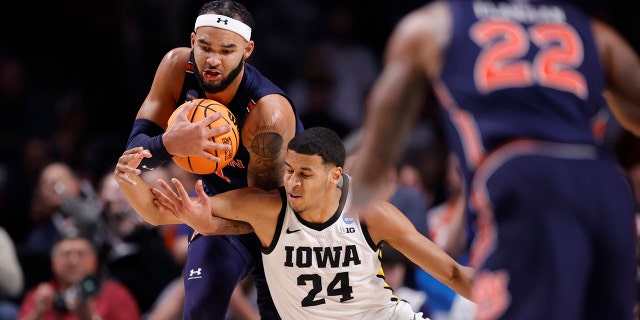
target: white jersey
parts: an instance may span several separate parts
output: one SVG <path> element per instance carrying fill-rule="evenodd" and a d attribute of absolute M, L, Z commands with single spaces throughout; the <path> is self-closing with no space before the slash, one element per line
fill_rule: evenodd
<path fill-rule="evenodd" d="M 355 217 L 349 215 L 349 176 L 343 175 L 342 195 L 338 209 L 330 220 L 321 224 L 310 223 L 303 220 L 287 205 L 280 215 L 274 238 L 270 246 L 262 250 L 265 273 L 270 292 L 278 312 L 283 319 L 422 319 L 421 313 L 415 314 L 406 302 L 398 300 L 384 281 L 379 254 L 379 249 L 371 239 L 364 225 Z"/>

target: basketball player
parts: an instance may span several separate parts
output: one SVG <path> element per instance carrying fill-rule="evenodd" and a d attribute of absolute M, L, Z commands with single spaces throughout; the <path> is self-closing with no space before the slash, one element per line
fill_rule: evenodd
<path fill-rule="evenodd" d="M 423 319 L 420 313 L 416 314 L 407 302 L 396 299 L 390 287 L 386 286 L 381 272 L 380 247 L 383 242 L 394 247 L 422 268 L 465 297 L 470 297 L 473 269 L 460 265 L 419 232 L 397 208 L 385 201 L 378 201 L 362 222 L 351 212 L 351 177 L 342 173 L 345 157 L 345 149 L 338 135 L 332 130 L 322 127 L 312 127 L 300 133 L 289 142 L 285 162 L 284 187 L 269 191 L 257 188 L 245 188 L 219 194 L 210 198 L 205 192 L 201 181 L 196 182 L 197 198 L 192 200 L 178 179 L 172 179 L 177 193 L 163 180 L 157 180 L 162 191 L 154 188 L 139 177 L 140 170 L 135 169 L 141 160 L 150 156 L 149 151 L 138 148 L 127 150 L 119 159 L 115 176 L 124 192 L 136 210 L 148 215 L 173 214 L 202 234 L 217 234 L 221 218 L 248 222 L 260 239 L 266 278 L 278 311 L 284 319 Z"/>
<path fill-rule="evenodd" d="M 478 268 L 474 282 L 473 299 L 477 304 L 475 319 L 631 319 L 634 302 L 635 259 L 633 237 L 633 197 L 630 187 L 607 150 L 599 149 L 589 123 L 604 103 L 603 92 L 607 88 L 610 108 L 624 128 L 640 135 L 640 61 L 630 45 L 612 28 L 570 5 L 543 1 L 521 1 L 505 2 L 452 0 L 432 2 L 408 14 L 396 27 L 388 43 L 384 68 L 370 94 L 364 127 L 363 160 L 354 173 L 354 203 L 361 209 L 384 183 L 384 173 L 400 155 L 415 115 L 423 104 L 423 93 L 433 87 L 442 110 L 449 140 L 463 166 L 471 210 L 477 226 L 469 264 Z"/>
<path fill-rule="evenodd" d="M 228 107 L 237 118 L 242 143 L 233 161 L 222 170 L 202 177 L 207 194 L 215 194 L 248 185 L 270 190 L 282 185 L 284 151 L 287 143 L 301 126 L 297 119 L 292 103 L 281 90 L 246 61 L 254 51 L 254 42 L 250 37 L 255 20 L 243 5 L 231 0 L 209 1 L 201 7 L 191 37 L 191 48 L 176 48 L 168 52 L 159 64 L 150 91 L 139 110 L 126 148 L 142 146 L 153 154 L 153 158 L 144 159 L 139 168 L 145 170 L 152 170 L 173 156 L 200 156 L 215 161 L 219 160 L 207 151 L 216 149 L 228 151 L 229 145 L 213 143 L 208 137 L 229 131 L 229 126 L 206 128 L 221 116 L 217 113 L 197 123 L 190 123 L 187 119 L 189 108 L 180 113 L 170 130 L 164 131 L 167 121 L 174 110 L 186 101 L 198 98 L 213 99 Z M 224 319 L 230 298 L 235 286 L 255 267 L 254 278 L 259 294 L 257 302 L 263 319 L 279 319 L 269 297 L 261 267 L 258 241 L 255 235 L 206 237 L 195 233 L 191 238 L 184 273 L 185 301 L 183 319 Z M 145 216 L 141 213 L 145 220 L 155 225 L 181 223 L 170 217 Z M 251 231 L 245 224 L 229 222 L 228 230 L 235 234 L 238 230 Z"/>

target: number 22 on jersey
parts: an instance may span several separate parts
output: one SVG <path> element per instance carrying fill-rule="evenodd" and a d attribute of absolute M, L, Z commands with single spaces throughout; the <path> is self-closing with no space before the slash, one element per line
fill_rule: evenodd
<path fill-rule="evenodd" d="M 581 39 L 573 27 L 564 23 L 540 23 L 526 29 L 521 25 L 512 21 L 487 19 L 479 21 L 470 28 L 470 38 L 482 48 L 475 62 L 474 78 L 476 87 L 481 93 L 488 93 L 500 89 L 538 85 L 571 93 L 582 99 L 586 99 L 588 95 L 588 88 L 585 78 L 576 68 L 582 64 L 584 56 L 584 51 Z M 539 48 L 531 62 L 526 59 L 531 43 Z"/>

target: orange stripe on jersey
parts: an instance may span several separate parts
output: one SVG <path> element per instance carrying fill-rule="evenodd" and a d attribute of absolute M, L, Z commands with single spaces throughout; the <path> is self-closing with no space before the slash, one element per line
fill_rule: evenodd
<path fill-rule="evenodd" d="M 247 110 L 250 111 L 255 107 L 256 103 L 254 100 L 250 100 L 250 101 L 247 106 Z"/>
<path fill-rule="evenodd" d="M 199 234 L 198 232 L 194 230 L 193 234 L 192 235 L 190 240 L 188 241 L 193 241 Z"/>
<path fill-rule="evenodd" d="M 484 156 L 484 150 L 480 136 L 479 131 L 471 114 L 465 110 L 459 108 L 445 84 L 441 82 L 437 82 L 434 86 L 436 95 L 443 109 L 448 113 L 451 120 L 459 133 L 462 141 L 466 159 L 467 166 L 472 169 L 478 167 Z"/>
<path fill-rule="evenodd" d="M 470 251 L 469 265 L 475 268 L 479 268 L 481 266 L 485 259 L 495 246 L 497 236 L 493 220 L 493 208 L 486 192 L 486 188 L 482 190 L 474 190 L 471 194 L 471 203 L 479 214 L 476 221 L 477 229 L 476 237 Z"/>

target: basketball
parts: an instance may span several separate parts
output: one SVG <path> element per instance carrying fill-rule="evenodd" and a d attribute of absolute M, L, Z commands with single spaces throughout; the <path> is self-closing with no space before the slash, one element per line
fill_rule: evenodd
<path fill-rule="evenodd" d="M 191 156 L 187 157 L 177 156 L 173 156 L 173 161 L 183 169 L 189 172 L 199 174 L 210 174 L 220 170 L 230 163 L 236 154 L 240 142 L 236 119 L 232 112 L 224 105 L 214 100 L 206 99 L 195 99 L 186 102 L 176 109 L 170 117 L 167 123 L 167 130 L 172 126 L 178 113 L 184 108 L 188 107 L 191 102 L 195 102 L 195 106 L 188 115 L 188 119 L 193 123 L 199 121 L 216 112 L 222 112 L 222 117 L 214 122 L 209 127 L 211 128 L 224 125 L 230 125 L 232 129 L 228 132 L 209 139 L 222 144 L 228 144 L 232 146 L 232 150 L 214 150 L 210 152 L 215 156 L 220 158 L 220 162 L 214 162 L 199 156 Z"/>

